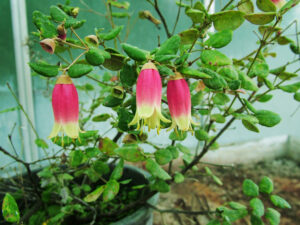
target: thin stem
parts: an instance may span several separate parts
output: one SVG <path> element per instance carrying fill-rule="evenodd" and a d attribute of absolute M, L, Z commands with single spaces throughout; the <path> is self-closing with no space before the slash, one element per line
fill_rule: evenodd
<path fill-rule="evenodd" d="M 220 11 L 224 11 L 229 5 L 231 5 L 234 0 L 230 0 Z"/>
<path fill-rule="evenodd" d="M 75 31 L 73 27 L 70 28 L 71 30 L 77 38 L 82 44 L 82 45 L 86 47 L 87 50 L 88 48 L 88 47 L 85 43 L 79 36 Z"/>
<path fill-rule="evenodd" d="M 77 45 L 67 42 L 59 38 L 55 38 L 55 40 L 61 43 L 68 45 L 72 47 L 81 49 L 86 50 L 87 48 Z"/>
<path fill-rule="evenodd" d="M 209 4 L 207 8 L 207 12 L 209 12 L 211 6 L 214 0 L 210 0 Z"/>
<path fill-rule="evenodd" d="M 147 0 L 147 2 L 148 2 L 154 7 L 160 18 L 162 22 L 166 33 L 168 38 L 170 38 L 172 35 L 169 31 L 166 21 L 160 10 L 158 5 L 158 1 L 156 0 L 154 0 L 154 4 L 151 0 Z"/>
<path fill-rule="evenodd" d="M 7 86 L 11 94 L 12 94 L 18 105 L 24 114 L 30 125 L 37 138 L 39 138 L 39 136 L 35 128 L 34 127 L 32 122 L 25 110 L 19 101 L 19 100 L 14 92 L 11 87 L 9 83 L 6 83 Z"/>
<path fill-rule="evenodd" d="M 69 66 L 64 69 L 64 71 L 66 71 L 80 59 L 80 57 L 84 55 L 88 50 L 87 50 L 83 52 L 76 58 L 74 60 L 71 64 L 67 65 Z"/>
<path fill-rule="evenodd" d="M 174 35 L 175 31 L 176 28 L 180 17 L 181 7 L 180 5 L 181 5 L 182 0 L 180 0 L 180 1 L 179 5 L 180 4 L 178 7 L 178 10 L 175 22 L 172 32 L 172 35 Z"/>
<path fill-rule="evenodd" d="M 86 75 L 87 78 L 88 76 L 88 78 L 97 82 L 104 85 L 114 87 L 115 85 L 103 82 L 89 75 Z"/>

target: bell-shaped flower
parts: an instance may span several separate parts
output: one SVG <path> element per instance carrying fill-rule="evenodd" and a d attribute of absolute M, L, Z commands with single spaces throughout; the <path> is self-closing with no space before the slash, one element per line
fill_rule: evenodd
<path fill-rule="evenodd" d="M 45 39 L 44 39 L 41 41 L 40 42 L 41 47 L 47 52 L 51 54 L 52 54 L 56 51 L 55 50 L 56 45 L 54 40 L 49 38 Z"/>
<path fill-rule="evenodd" d="M 128 125 L 133 125 L 137 124 L 137 129 L 143 128 L 143 124 L 148 126 L 148 130 L 157 128 L 157 132 L 159 133 L 160 127 L 160 119 L 164 122 L 171 122 L 162 115 L 161 110 L 162 85 L 160 75 L 156 67 L 152 62 L 147 62 L 142 68 L 137 80 L 136 91 L 136 111 L 135 115 L 133 119 Z"/>
<path fill-rule="evenodd" d="M 176 73 L 168 82 L 167 87 L 167 97 L 169 109 L 172 119 L 172 124 L 169 130 L 173 129 L 173 128 L 177 129 L 177 125 L 180 130 L 185 131 L 192 130 L 192 128 L 191 124 L 198 125 L 192 120 L 191 113 L 191 97 L 189 88 L 187 83 L 180 73 Z"/>
<path fill-rule="evenodd" d="M 78 138 L 80 130 L 78 121 L 79 113 L 79 109 L 78 94 L 76 88 L 73 83 L 71 79 L 68 75 L 61 75 L 58 79 L 53 90 L 52 97 L 52 104 L 55 122 L 51 133 L 49 137 L 50 138 L 56 137 L 60 131 L 68 136 L 73 139 Z"/>

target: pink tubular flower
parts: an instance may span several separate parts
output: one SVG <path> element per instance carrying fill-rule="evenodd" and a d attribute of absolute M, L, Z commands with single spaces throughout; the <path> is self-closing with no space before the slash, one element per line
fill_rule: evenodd
<path fill-rule="evenodd" d="M 137 80 L 136 91 L 136 103 L 137 107 L 136 109 L 136 113 L 133 119 L 128 125 L 132 125 L 136 124 L 138 125 L 137 129 L 141 129 L 139 128 L 144 125 L 143 124 L 148 126 L 148 130 L 157 128 L 159 134 L 160 126 L 160 119 L 164 122 L 171 122 L 162 115 L 161 110 L 162 85 L 160 75 L 156 67 L 152 62 L 147 62 L 142 68 Z M 142 120 L 141 126 L 140 125 L 140 120 Z"/>
<path fill-rule="evenodd" d="M 74 139 L 78 137 L 80 130 L 78 122 L 79 113 L 79 109 L 78 96 L 77 91 L 71 79 L 68 75 L 61 75 L 58 79 L 53 90 L 52 97 L 52 104 L 55 121 L 52 131 L 49 137 L 50 138 L 56 137 L 59 132 L 66 133 L 67 136 Z"/>
<path fill-rule="evenodd" d="M 192 130 L 191 124 L 197 124 L 192 120 L 191 113 L 191 100 L 190 91 L 187 83 L 181 75 L 180 73 L 176 73 L 176 75 L 168 81 L 167 88 L 167 94 L 168 104 L 170 112 L 172 119 L 172 124 L 169 130 L 175 128 L 176 128 L 177 125 L 180 130 L 185 131 Z"/>
<path fill-rule="evenodd" d="M 285 5 L 286 1 L 284 0 L 270 0 L 277 6 L 275 7 L 280 8 L 284 5 Z"/>

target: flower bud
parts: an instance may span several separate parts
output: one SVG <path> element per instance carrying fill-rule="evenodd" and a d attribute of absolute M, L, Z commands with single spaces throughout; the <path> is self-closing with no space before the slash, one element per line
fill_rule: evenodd
<path fill-rule="evenodd" d="M 65 41 L 67 36 L 67 33 L 65 29 L 64 24 L 61 24 L 57 26 L 58 38 L 59 38 Z"/>
<path fill-rule="evenodd" d="M 285 6 L 286 1 L 284 0 L 271 0 L 276 6 L 276 7 L 280 9 L 284 4 Z"/>
<path fill-rule="evenodd" d="M 97 36 L 95 35 L 89 35 L 84 38 L 85 40 L 88 44 L 92 44 L 94 46 L 98 46 L 99 42 Z"/>
<path fill-rule="evenodd" d="M 55 50 L 55 45 L 56 47 L 55 41 L 52 39 L 48 38 L 46 39 L 45 39 L 41 41 L 40 42 L 41 47 L 47 52 L 51 54 L 53 54 Z"/>

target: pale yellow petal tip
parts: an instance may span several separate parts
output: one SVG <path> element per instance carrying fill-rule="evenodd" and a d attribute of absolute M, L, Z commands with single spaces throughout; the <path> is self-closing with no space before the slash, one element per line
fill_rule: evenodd
<path fill-rule="evenodd" d="M 51 139 L 58 136 L 59 132 L 62 132 L 62 136 L 65 133 L 67 136 L 73 139 L 77 139 L 79 137 L 79 133 L 83 133 L 85 132 L 80 129 L 78 122 L 73 122 L 75 123 L 71 123 L 63 124 L 55 123 L 51 132 L 48 138 L 49 139 Z"/>

